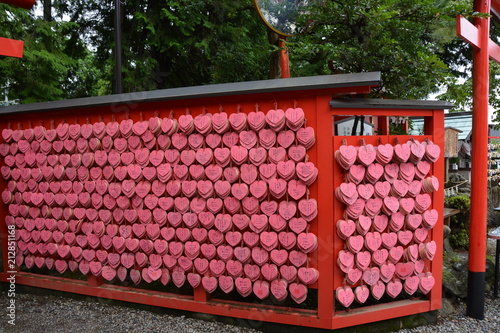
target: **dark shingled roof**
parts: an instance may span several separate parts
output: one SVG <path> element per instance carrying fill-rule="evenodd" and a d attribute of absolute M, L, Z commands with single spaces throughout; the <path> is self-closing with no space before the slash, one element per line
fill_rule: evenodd
<path fill-rule="evenodd" d="M 380 84 L 381 76 L 380 72 L 365 72 L 361 73 L 317 76 L 282 79 L 254 81 L 187 87 L 121 94 L 65 100 L 8 106 L 0 108 L 0 115 L 22 113 L 52 111 L 81 108 L 98 107 L 129 103 L 159 102 L 164 101 L 212 97 L 236 95 L 244 95 L 274 92 L 281 92 L 358 87 L 374 87 Z"/>

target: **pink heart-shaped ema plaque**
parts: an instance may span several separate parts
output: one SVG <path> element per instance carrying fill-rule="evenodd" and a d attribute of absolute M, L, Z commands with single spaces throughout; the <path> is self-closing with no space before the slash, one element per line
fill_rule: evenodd
<path fill-rule="evenodd" d="M 393 157 L 394 153 L 394 148 L 392 145 L 388 144 L 381 144 L 377 146 L 377 150 L 376 157 L 377 161 L 382 164 L 385 165 L 391 161 Z"/>
<path fill-rule="evenodd" d="M 370 144 L 364 146 L 360 146 L 358 150 L 358 154 L 357 158 L 360 163 L 366 166 L 368 166 L 373 163 L 376 157 L 376 149 Z"/>
<path fill-rule="evenodd" d="M 307 297 L 307 294 L 308 290 L 306 286 L 302 284 L 296 283 L 295 282 L 290 284 L 289 288 L 290 294 L 292 298 L 295 302 L 299 304 L 305 301 Z"/>
<path fill-rule="evenodd" d="M 284 123 L 286 119 L 285 116 L 285 112 L 281 109 L 275 109 L 277 110 L 270 109 L 266 114 L 266 119 L 265 119 L 269 126 L 273 128 L 274 129 L 279 129 Z"/>
<path fill-rule="evenodd" d="M 249 151 L 249 159 L 251 163 L 257 166 L 258 166 L 265 162 L 267 158 L 267 151 L 262 147 L 258 147 L 260 148 L 251 148 Z"/>
<path fill-rule="evenodd" d="M 374 192 L 374 186 L 371 184 L 361 184 L 357 186 L 357 191 L 360 197 L 366 200 L 370 199 L 373 196 Z"/>
<path fill-rule="evenodd" d="M 420 280 L 419 287 L 422 292 L 422 293 L 426 294 L 434 287 L 435 283 L 435 278 L 431 275 L 433 274 L 429 272 L 420 278 Z"/>
<path fill-rule="evenodd" d="M 270 129 L 263 129 L 259 131 L 259 141 L 260 145 L 266 149 L 269 149 L 275 145 L 277 137 L 276 132 Z"/>
<path fill-rule="evenodd" d="M 180 269 L 175 269 L 172 273 L 171 278 L 175 285 L 179 288 L 185 283 L 186 279 L 186 277 L 185 272 Z"/>
<path fill-rule="evenodd" d="M 394 157 L 399 163 L 403 163 L 407 161 L 409 159 L 411 151 L 410 152 L 410 148 L 406 143 L 404 144 L 397 144 L 394 148 Z"/>
<path fill-rule="evenodd" d="M 250 259 L 250 257 L 251 253 L 249 248 L 243 247 L 236 247 L 233 252 L 234 255 L 240 262 L 245 263 Z"/>
<path fill-rule="evenodd" d="M 395 280 L 389 282 L 386 287 L 386 292 L 390 297 L 395 298 L 401 293 L 403 287 L 401 282 L 399 279 L 395 279 Z"/>
<path fill-rule="evenodd" d="M 248 296 L 252 291 L 252 281 L 248 278 L 243 278 L 239 277 L 235 279 L 235 286 L 239 294 L 243 296 L 244 297 Z"/>
<path fill-rule="evenodd" d="M 399 243 L 404 246 L 406 246 L 413 238 L 413 233 L 409 230 L 403 231 L 401 230 L 397 232 L 398 238 Z"/>
<path fill-rule="evenodd" d="M 299 247 L 302 251 L 306 253 L 310 253 L 317 249 L 318 245 L 317 237 L 315 234 L 311 233 L 300 233 L 297 237 L 297 243 Z"/>
<path fill-rule="evenodd" d="M 440 147 L 432 142 L 428 142 L 426 146 L 425 147 L 425 152 L 424 156 L 428 161 L 432 163 L 436 161 L 439 158 L 441 149 L 440 148 Z"/>
<path fill-rule="evenodd" d="M 280 216 L 284 218 L 285 220 L 289 220 L 293 217 L 294 217 L 297 211 L 297 205 L 295 202 L 291 201 L 281 201 L 278 209 Z"/>
<path fill-rule="evenodd" d="M 242 130 L 246 126 L 247 122 L 247 115 L 244 113 L 232 113 L 229 117 L 229 122 L 231 126 L 234 130 L 238 132 Z"/>
<path fill-rule="evenodd" d="M 241 131 L 239 135 L 239 141 L 241 145 L 242 146 L 247 149 L 250 149 L 254 147 L 257 142 L 257 134 L 253 131 Z"/>
<path fill-rule="evenodd" d="M 207 259 L 203 258 L 197 258 L 195 259 L 194 260 L 194 266 L 197 272 L 201 274 L 204 274 L 208 272 L 209 268 L 209 262 Z"/>
<path fill-rule="evenodd" d="M 281 301 L 285 299 L 288 295 L 287 286 L 288 288 L 288 283 L 286 279 L 278 279 L 271 281 L 271 292 L 274 297 L 279 301 Z"/>
<path fill-rule="evenodd" d="M 225 262 L 221 260 L 211 260 L 209 265 L 209 269 L 212 274 L 216 277 L 218 277 L 224 273 L 226 266 Z"/>
<path fill-rule="evenodd" d="M 371 293 L 374 298 L 378 300 L 382 297 L 385 292 L 385 285 L 382 281 L 378 281 L 373 285 L 371 287 Z"/>
<path fill-rule="evenodd" d="M 254 131 L 258 131 L 263 128 L 266 122 L 266 116 L 263 112 L 259 111 L 255 112 L 250 112 L 248 115 L 248 119 L 247 117 L 248 124 Z"/>
<path fill-rule="evenodd" d="M 307 268 L 306 267 L 302 267 L 298 269 L 298 276 L 300 281 L 306 285 L 310 285 L 316 283 L 319 277 L 319 273 L 317 269 L 311 267 Z"/>
<path fill-rule="evenodd" d="M 337 223 L 337 233 L 340 238 L 344 240 L 348 238 L 353 234 L 356 229 L 356 225 L 353 221 L 349 220 L 338 220 Z M 306 226 L 304 227 L 307 227 L 307 223 Z"/>
<path fill-rule="evenodd" d="M 356 301 L 361 304 L 365 303 L 369 296 L 370 292 L 369 288 L 365 285 L 361 285 L 363 286 L 358 286 L 356 287 L 354 292 Z"/>
<path fill-rule="evenodd" d="M 286 152 L 285 148 L 281 147 L 273 147 L 269 149 L 268 154 L 269 160 L 271 163 L 278 164 L 278 162 L 283 161 L 285 161 L 284 160 L 286 156 Z"/>
<path fill-rule="evenodd" d="M 274 230 L 278 232 L 279 232 L 285 229 L 287 225 L 287 221 L 283 219 L 280 215 L 276 214 L 273 214 L 269 216 L 269 223 Z M 297 227 L 297 225 L 294 226 Z"/>
<path fill-rule="evenodd" d="M 287 149 L 294 143 L 295 139 L 295 135 L 293 131 L 289 130 L 287 131 L 282 131 L 278 133 L 277 140 L 279 145 L 284 148 Z"/>
<path fill-rule="evenodd" d="M 439 216 L 437 210 L 433 209 L 432 210 L 428 210 L 423 213 L 423 219 L 422 221 L 424 226 L 428 229 L 432 229 L 435 225 L 438 220 Z"/>
<path fill-rule="evenodd" d="M 256 296 L 261 300 L 268 297 L 269 295 L 270 287 L 269 282 L 265 281 L 255 281 L 253 285 L 253 291 Z"/>
<path fill-rule="evenodd" d="M 354 300 L 354 294 L 350 286 L 341 286 L 336 289 L 336 298 L 340 303 L 341 305 L 345 307 L 349 307 L 352 303 Z"/>
<path fill-rule="evenodd" d="M 293 160 L 293 161 L 298 162 L 302 161 L 305 157 L 306 153 L 306 149 L 304 146 L 298 145 L 300 146 L 294 145 L 293 145 L 289 147 L 288 152 L 288 157 Z"/>

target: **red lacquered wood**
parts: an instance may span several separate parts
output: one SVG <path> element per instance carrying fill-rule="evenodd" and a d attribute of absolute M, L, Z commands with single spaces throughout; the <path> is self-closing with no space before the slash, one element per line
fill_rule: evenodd
<path fill-rule="evenodd" d="M 22 58 L 23 56 L 23 52 L 24 42 L 22 41 L 5 38 L 0 37 L 0 55 L 4 56 Z"/>
<path fill-rule="evenodd" d="M 317 195 L 319 215 L 318 240 L 319 244 L 318 255 L 318 267 L 321 277 L 318 284 L 318 315 L 322 318 L 331 318 L 334 311 L 334 293 L 332 288 L 335 264 L 332 264 L 335 253 L 333 247 L 335 234 L 334 230 L 333 215 L 334 188 L 333 177 L 335 173 L 333 173 L 334 161 L 333 156 L 329 152 L 333 151 L 332 140 L 326 139 L 332 136 L 332 117 L 328 105 L 329 96 L 321 96 L 317 98 L 316 106 L 318 117 L 317 123 L 315 125 L 318 139 L 316 145 L 318 151 L 322 153 L 322 157 L 317 159 L 316 165 L 319 171 L 319 175 L 317 183 L 318 189 L 318 195 Z"/>
<path fill-rule="evenodd" d="M 272 306 L 261 303 L 238 302 L 213 298 L 200 286 L 193 291 L 193 296 L 188 296 L 106 284 L 101 277 L 88 276 L 86 281 L 28 273 L 19 273 L 15 282 L 31 286 L 138 303 L 237 318 L 327 329 L 346 327 L 429 311 L 440 307 L 441 291 L 435 287 L 428 296 L 418 300 L 396 301 L 347 311 L 335 311 L 334 291 L 337 287 L 343 284 L 343 274 L 336 264 L 337 253 L 345 246 L 336 233 L 335 221 L 343 216 L 344 206 L 334 197 L 334 189 L 343 182 L 343 171 L 334 160 L 334 153 L 345 139 L 348 144 L 359 145 L 360 137 L 342 137 L 333 135 L 333 118 L 337 115 L 370 115 L 379 116 L 382 122 L 387 123 L 388 116 L 426 116 L 425 135 L 414 137 L 420 141 L 428 138 L 440 146 L 443 152 L 443 110 L 373 109 L 331 109 L 329 104 L 332 94 L 332 89 L 327 90 L 244 95 L 171 101 L 167 103 L 141 103 L 69 110 L 65 112 L 52 112 L 25 114 L 14 122 L 11 116 L 0 116 L 0 129 L 11 127 L 31 128 L 41 123 L 48 128 L 53 120 L 55 125 L 63 121 L 71 124 L 76 123 L 120 121 L 129 118 L 135 121 L 146 120 L 153 116 L 168 117 L 172 111 L 177 118 L 185 113 L 188 107 L 193 117 L 205 111 L 215 113 L 222 109 L 227 113 L 256 111 L 256 107 L 264 112 L 278 107 L 284 110 L 290 107 L 301 107 L 306 113 L 307 125 L 315 129 L 316 144 L 307 152 L 309 159 L 319 170 L 318 180 L 309 188 L 311 197 L 318 201 L 319 214 L 310 224 L 309 230 L 318 236 L 318 250 L 309 255 L 309 266 L 317 268 L 321 274 L 318 282 L 308 288 L 312 291 L 317 288 L 317 302 L 311 309 L 305 310 L 280 306 Z M 429 236 L 438 243 L 438 252 L 429 267 L 436 279 L 436 286 L 441 285 L 442 226 L 440 222 Z M 401 143 L 415 136 L 390 136 L 387 125 L 382 136 L 363 136 L 366 143 L 378 144 L 379 140 L 393 144 L 396 137 Z M 0 273 L 0 279 L 6 282 L 5 245 L 6 226 L 0 222 L 4 261 L 4 273 Z M 433 207 L 442 214 L 442 188 L 433 194 Z M 443 176 L 443 158 L 434 163 L 432 173 L 441 180 Z M 369 87 L 348 87 L 334 90 L 333 93 L 369 90 Z M 8 213 L 4 204 L 0 206 L 0 214 L 4 218 Z M 5 188 L 8 182 L 1 179 L 0 187 Z"/>
<path fill-rule="evenodd" d="M 285 36 L 281 36 L 279 37 L 280 57 L 281 77 L 282 78 L 290 78 L 290 68 L 289 55 L 288 50 L 286 44 L 286 38 Z"/>
<path fill-rule="evenodd" d="M 89 286 L 97 287 L 103 284 L 104 280 L 102 277 L 103 276 L 95 276 L 91 274 L 90 273 L 87 277 L 87 282 Z"/>
<path fill-rule="evenodd" d="M 31 9 L 35 3 L 35 0 L 1 0 L 0 2 L 10 5 L 26 9 Z"/>
<path fill-rule="evenodd" d="M 394 144 L 396 139 L 400 144 L 412 138 L 421 141 L 428 139 L 440 146 L 442 153 L 444 149 L 444 110 L 401 110 L 396 111 L 379 109 L 375 110 L 369 109 L 362 111 L 354 109 L 335 109 L 334 114 L 347 115 L 371 114 L 379 116 L 385 122 L 385 117 L 392 116 L 399 116 L 401 111 L 406 116 L 424 116 L 424 136 L 397 135 L 357 136 L 334 136 L 333 141 L 333 153 L 343 144 L 354 145 L 361 145 L 361 138 L 368 144 L 376 145 L 380 142 Z M 336 312 L 333 321 L 334 328 L 349 326 L 349 322 L 354 322 L 358 325 L 378 320 L 399 317 L 403 312 L 407 315 L 439 309 L 441 305 L 442 289 L 434 287 L 427 296 L 428 300 L 422 300 L 417 303 L 409 301 L 392 302 L 371 307 L 365 307 L 344 313 Z M 433 261 L 426 263 L 427 271 L 431 271 L 436 281 L 435 286 L 441 286 L 442 280 L 443 219 L 440 220 L 433 229 L 429 239 L 436 241 L 437 251 Z M 432 174 L 441 180 L 439 190 L 432 193 L 432 208 L 438 211 L 439 216 L 443 216 L 444 198 L 443 182 L 444 176 L 444 159 L 442 155 L 432 166 Z M 343 170 L 338 164 L 334 162 L 334 189 L 343 182 Z M 343 278 L 344 274 L 337 266 L 336 262 L 332 262 L 335 270 L 334 279 L 334 289 L 344 284 Z M 334 223 L 343 217 L 344 206 L 338 200 L 334 200 Z M 334 248 L 335 258 L 344 247 L 344 242 L 335 234 Z"/>
<path fill-rule="evenodd" d="M 471 215 L 469 241 L 469 272 L 485 272 L 486 268 L 486 241 L 488 194 L 488 132 L 489 82 L 489 54 L 487 44 L 489 40 L 489 18 L 476 18 L 474 22 L 478 32 L 478 46 L 473 48 L 473 60 L 474 64 L 473 69 L 473 111 L 472 152 L 471 161 L 473 166 L 471 172 Z M 489 13 L 489 1 L 475 1 L 474 9 L 482 13 Z"/>

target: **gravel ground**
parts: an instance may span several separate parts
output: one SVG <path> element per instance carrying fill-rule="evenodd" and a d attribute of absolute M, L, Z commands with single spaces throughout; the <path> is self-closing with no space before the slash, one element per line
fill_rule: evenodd
<path fill-rule="evenodd" d="M 410 329 L 402 329 L 396 332 L 399 333 L 429 333 L 440 332 L 467 333 L 496 333 L 500 332 L 500 298 L 493 299 L 491 298 L 486 298 L 485 305 L 485 316 L 484 320 L 478 320 L 465 316 L 466 308 L 466 304 L 462 302 L 453 314 L 444 318 L 439 316 L 437 324 L 433 325 L 422 326 Z"/>
<path fill-rule="evenodd" d="M 92 301 L 78 300 L 63 297 L 34 295 L 30 294 L 16 294 L 16 315 L 15 328 L 7 324 L 5 308 L 8 301 L 7 294 L 2 291 L 1 298 L 2 317 L 0 328 L 0 332 L 39 333 L 53 333 L 106 332 L 121 333 L 130 332 L 195 333 L 208 332 L 251 333 L 260 332 L 252 329 L 215 322 L 157 313 L 139 309 L 107 304 L 107 300 Z"/>
<path fill-rule="evenodd" d="M 175 316 L 115 305 L 106 304 L 106 300 L 94 301 L 77 300 L 53 296 L 44 296 L 28 294 L 16 294 L 16 327 L 7 324 L 6 306 L 8 301 L 7 294 L 2 291 L 1 298 L 2 317 L 0 328 L 2 332 L 43 333 L 70 332 L 74 333 L 85 332 L 178 332 L 186 333 L 215 332 L 253 333 L 262 331 L 238 326 L 233 326 L 218 322 L 188 318 L 183 316 Z M 500 298 L 494 300 L 487 298 L 485 316 L 485 320 L 475 320 L 465 316 L 465 304 L 461 305 L 451 316 L 444 318 L 439 317 L 437 324 L 418 327 L 411 329 L 401 329 L 398 333 L 457 332 L 500 332 Z"/>

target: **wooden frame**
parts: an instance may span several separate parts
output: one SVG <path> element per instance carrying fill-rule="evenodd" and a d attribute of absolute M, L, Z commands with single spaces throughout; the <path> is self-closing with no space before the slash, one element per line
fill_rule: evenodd
<path fill-rule="evenodd" d="M 154 116 L 167 117 L 172 111 L 178 118 L 188 107 L 194 116 L 204 111 L 217 113 L 221 107 L 226 113 L 255 111 L 256 105 L 263 111 L 272 109 L 277 105 L 283 109 L 297 105 L 306 111 L 307 125 L 315 128 L 316 144 L 308 152 L 310 159 L 319 170 L 319 178 L 310 188 L 312 198 L 317 199 L 319 214 L 311 223 L 311 229 L 318 237 L 318 249 L 311 255 L 311 266 L 317 268 L 320 274 L 319 281 L 310 287 L 317 289 L 317 304 L 311 309 L 304 309 L 270 305 L 265 302 L 239 302 L 227 299 L 211 298 L 200 285 L 191 295 L 183 295 L 157 290 L 146 290 L 104 283 L 103 279 L 89 274 L 86 281 L 38 274 L 16 270 L 16 283 L 36 287 L 150 305 L 258 321 L 330 329 L 352 326 L 440 309 L 441 303 L 442 223 L 438 223 L 432 232 L 431 238 L 436 241 L 438 250 L 430 268 L 436 280 L 436 286 L 427 297 L 415 300 L 404 300 L 353 309 L 348 312 L 335 310 L 334 289 L 340 284 L 341 274 L 335 263 L 337 254 L 342 245 L 336 233 L 334 223 L 343 209 L 335 198 L 334 190 L 342 180 L 342 175 L 332 155 L 343 139 L 355 144 L 360 137 L 332 137 L 333 118 L 338 115 L 371 115 L 380 117 L 386 124 L 388 116 L 425 116 L 425 136 L 440 146 L 443 152 L 444 132 L 444 120 L 443 109 L 450 106 L 445 103 L 438 104 L 418 102 L 404 107 L 384 104 L 368 107 L 364 103 L 338 107 L 330 105 L 332 94 L 356 93 L 367 93 L 374 84 L 371 78 L 365 82 L 325 86 L 314 89 L 304 89 L 304 80 L 294 88 L 287 87 L 285 80 L 278 84 L 282 87 L 256 93 L 235 92 L 220 92 L 217 96 L 203 95 L 203 89 L 198 88 L 200 95 L 196 95 L 195 91 L 182 97 L 148 100 L 147 96 L 139 101 L 130 101 L 103 103 L 82 100 L 68 106 L 68 102 L 0 108 L 0 128 L 28 128 L 41 122 L 47 126 L 51 122 L 83 123 L 101 121 L 106 122 L 130 118 L 136 121 Z M 13 270 L 8 266 L 7 247 L 7 226 L 0 222 L 0 233 L 2 245 L 3 271 L 0 275 L 0 280 L 5 283 Z M 433 195 L 433 207 L 443 214 L 443 187 Z M 376 143 L 379 138 L 384 142 L 392 142 L 394 136 L 389 135 L 387 127 L 381 136 L 365 137 L 366 143 Z M 438 179 L 443 180 L 444 165 L 442 156 L 434 165 L 432 172 Z M 3 218 L 9 213 L 4 205 L 0 205 L 0 214 Z M 2 179 L 0 187 L 5 188 L 7 183 Z M 216 90 L 221 86 L 213 86 L 205 89 Z M 398 137 L 401 141 L 407 137 Z"/>

